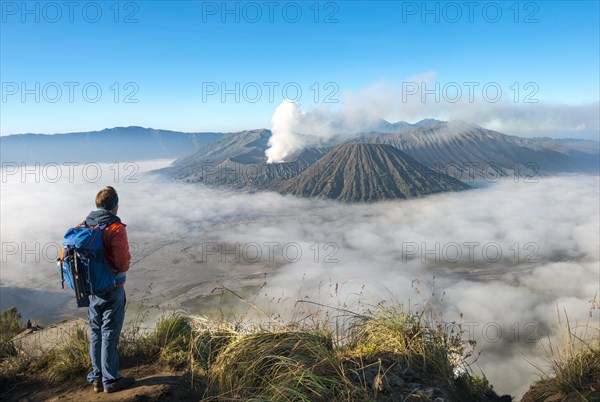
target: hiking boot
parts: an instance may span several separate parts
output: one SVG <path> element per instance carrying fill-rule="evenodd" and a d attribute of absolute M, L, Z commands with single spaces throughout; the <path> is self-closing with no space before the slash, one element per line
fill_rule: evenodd
<path fill-rule="evenodd" d="M 127 388 L 135 383 L 135 379 L 132 377 L 121 377 L 120 379 L 104 387 L 104 392 L 107 393 L 111 393 L 120 391 Z"/>
<path fill-rule="evenodd" d="M 93 381 L 92 385 L 93 387 L 93 391 L 96 393 L 102 392 L 103 390 L 103 384 L 101 379 L 97 378 Z"/>

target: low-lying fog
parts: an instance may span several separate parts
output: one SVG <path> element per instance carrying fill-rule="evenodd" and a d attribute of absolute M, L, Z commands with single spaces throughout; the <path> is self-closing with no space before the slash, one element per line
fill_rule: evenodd
<path fill-rule="evenodd" d="M 285 197 L 274 193 L 235 193 L 207 188 L 198 184 L 168 183 L 141 173 L 168 163 L 164 161 L 140 163 L 73 166 L 51 165 L 17 170 L 11 165 L 2 170 L 1 215 L 2 269 L 1 308 L 16 304 L 24 318 L 37 318 L 46 323 L 73 314 L 85 316 L 84 310 L 76 310 L 69 290 L 60 290 L 60 275 L 54 262 L 65 230 L 83 219 L 94 207 L 95 193 L 105 185 L 113 185 L 119 193 L 120 203 L 119 215 L 127 225 L 134 261 L 127 279 L 128 298 L 137 302 L 152 283 L 151 300 L 163 307 L 183 307 L 194 313 L 208 310 L 200 302 L 220 283 L 239 291 L 267 282 L 256 302 L 274 310 L 284 305 L 268 301 L 273 298 L 308 298 L 325 304 L 355 306 L 358 298 L 369 305 L 394 298 L 418 310 L 418 303 L 434 290 L 443 300 L 444 320 L 453 321 L 462 314 L 464 324 L 482 354 L 477 362 L 498 391 L 520 395 L 538 374 L 530 362 L 543 362 L 544 353 L 540 341 L 556 328 L 557 310 L 566 310 L 572 323 L 590 320 L 597 326 L 600 310 L 591 310 L 599 285 L 599 177 L 591 176 L 540 177 L 535 184 L 511 178 L 470 191 L 437 195 L 415 200 L 359 205 Z"/>

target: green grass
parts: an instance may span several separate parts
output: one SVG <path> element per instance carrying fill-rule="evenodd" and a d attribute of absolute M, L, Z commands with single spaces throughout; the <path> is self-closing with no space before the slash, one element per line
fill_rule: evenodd
<path fill-rule="evenodd" d="M 188 355 L 191 341 L 194 335 L 192 330 L 191 319 L 189 316 L 175 312 L 160 318 L 152 332 L 141 340 L 142 344 L 142 349 L 150 356 L 155 357 L 160 361 L 176 367 L 180 367 L 189 364 L 189 357 Z"/>
<path fill-rule="evenodd" d="M 263 331 L 239 337 L 220 353 L 211 369 L 210 374 L 222 394 L 235 398 L 277 401 L 330 401 L 338 399 L 342 400 L 344 396 L 355 392 L 343 372 L 342 365 L 333 347 L 333 342 L 330 334 L 294 331 Z"/>
<path fill-rule="evenodd" d="M 405 368 L 412 368 L 419 376 L 432 379 L 432 384 L 444 388 L 444 392 L 458 400 L 488 400 L 484 398 L 469 398 L 464 395 L 483 395 L 492 389 L 486 381 L 465 373 L 457 378 L 456 369 L 464 363 L 461 334 L 460 330 L 447 332 L 440 323 L 429 324 L 423 318 L 399 308 L 378 308 L 373 314 L 361 315 L 342 310 L 335 317 L 318 319 L 318 312 L 307 321 L 253 323 L 245 322 L 228 323 L 221 319 L 200 318 L 177 312 L 163 315 L 150 332 L 140 331 L 140 322 L 135 321 L 125 328 L 120 346 L 120 353 L 139 362 L 156 363 L 185 371 L 191 386 L 208 387 L 211 394 L 230 399 L 281 401 L 373 401 L 381 390 L 357 378 L 365 375 L 366 371 L 376 363 L 382 367 L 381 375 L 385 377 L 387 372 L 399 376 Z M 33 378 L 43 378 L 53 382 L 84 376 L 90 367 L 88 334 L 81 328 L 76 328 L 66 343 L 44 353 L 38 359 L 9 356 L 0 361 L 0 377 L 7 378 L 11 375 Z M 350 323 L 337 327 L 338 322 Z"/>
<path fill-rule="evenodd" d="M 190 365 L 194 366 L 198 365 L 203 372 L 207 373 L 223 350 L 239 336 L 237 332 L 222 322 L 218 322 L 205 319 L 195 321 L 195 327 L 194 336 L 190 345 Z"/>
<path fill-rule="evenodd" d="M 500 400 L 485 377 L 475 375 L 467 362 L 468 339 L 464 339 L 460 323 L 446 323 L 425 303 L 421 303 L 424 312 L 417 315 L 399 305 L 391 307 L 367 306 L 358 312 L 302 300 L 286 323 L 281 316 L 270 316 L 250 302 L 245 302 L 262 313 L 262 319 L 256 322 L 238 318 L 236 322 L 227 322 L 222 313 L 214 319 L 175 312 L 163 315 L 150 330 L 143 327 L 148 315 L 140 309 L 135 320 L 125 325 L 119 346 L 120 356 L 132 359 L 136 363 L 155 364 L 182 372 L 192 387 L 207 388 L 210 395 L 231 400 L 307 401 L 375 401 L 380 393 L 393 393 L 394 400 L 431 400 L 418 393 L 413 394 L 397 388 L 391 391 L 389 380 L 406 375 L 405 382 L 420 381 L 424 387 L 436 387 L 449 400 L 476 402 Z M 548 352 L 549 369 L 540 367 L 543 375 L 526 393 L 522 402 L 542 402 L 549 398 L 562 402 L 600 402 L 600 329 L 589 324 L 571 328 L 568 319 L 561 327 L 563 338 L 561 342 L 551 342 Z M 83 378 L 90 368 L 88 330 L 76 326 L 64 343 L 44 352 L 37 358 L 23 353 L 10 339 L 23 328 L 16 307 L 2 313 L 0 344 L 0 390 L 23 381 L 33 380 L 61 383 L 74 378 Z"/>
<path fill-rule="evenodd" d="M 348 353 L 361 357 L 372 358 L 385 354 L 393 354 L 398 356 L 404 361 L 404 365 L 421 369 L 428 370 L 434 367 L 439 368 L 442 373 L 449 375 L 452 368 L 448 358 L 451 347 L 460 348 L 460 338 L 448 339 L 442 331 L 425 324 L 421 318 L 396 308 L 380 308 L 375 315 L 358 318 L 355 323 L 350 327 Z M 443 363 L 443 367 L 438 363 Z"/>

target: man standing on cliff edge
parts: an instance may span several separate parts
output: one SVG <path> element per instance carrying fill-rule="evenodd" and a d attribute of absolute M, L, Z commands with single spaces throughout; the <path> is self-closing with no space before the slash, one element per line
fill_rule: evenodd
<path fill-rule="evenodd" d="M 110 393 L 122 390 L 132 385 L 136 381 L 131 377 L 123 377 L 119 371 L 119 361 L 117 348 L 124 320 L 126 298 L 124 286 L 131 259 L 126 230 L 126 225 L 122 223 L 117 214 L 119 207 L 119 200 L 116 190 L 112 187 L 108 186 L 98 192 L 95 199 L 97 209 L 89 213 L 85 221 L 85 226 L 105 226 L 102 232 L 103 238 L 104 255 L 114 274 L 116 286 L 101 295 L 90 295 L 88 311 L 90 330 L 90 354 L 92 366 L 92 371 L 88 374 L 87 379 L 93 386 L 94 392 L 101 392 Z"/>

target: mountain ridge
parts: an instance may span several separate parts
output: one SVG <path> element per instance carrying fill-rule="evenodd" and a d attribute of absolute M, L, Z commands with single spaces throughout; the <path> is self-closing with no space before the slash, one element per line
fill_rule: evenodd
<path fill-rule="evenodd" d="M 113 162 L 158 159 L 174 159 L 191 150 L 199 149 L 208 144 L 219 140 L 228 134 L 211 132 L 199 133 L 189 133 L 132 126 L 108 128 L 98 131 L 49 134 L 39 134 L 31 133 L 0 136 L 0 158 L 5 162 L 21 163 L 74 162 Z"/>
<path fill-rule="evenodd" d="M 600 169 L 600 142 L 585 140 L 538 138 L 526 138 L 504 134 L 459 120 L 447 121 L 425 119 L 413 124 L 405 122 L 390 123 L 382 119 L 376 125 L 387 131 L 371 131 L 341 134 L 326 141 L 324 146 L 297 150 L 287 163 L 267 164 L 266 152 L 272 132 L 267 129 L 244 130 L 236 133 L 187 133 L 134 126 L 109 128 L 92 132 L 57 134 L 25 134 L 0 137 L 2 162 L 111 162 L 156 159 L 175 159 L 174 164 L 154 172 L 171 179 L 249 191 L 264 190 L 278 190 L 284 183 L 299 175 L 337 146 L 346 143 L 373 143 L 393 146 L 414 160 L 441 174 L 445 174 L 468 183 L 480 180 L 495 181 L 504 176 L 512 176 L 520 181 L 553 174 L 581 172 L 597 174 Z"/>

